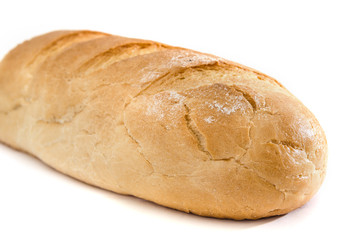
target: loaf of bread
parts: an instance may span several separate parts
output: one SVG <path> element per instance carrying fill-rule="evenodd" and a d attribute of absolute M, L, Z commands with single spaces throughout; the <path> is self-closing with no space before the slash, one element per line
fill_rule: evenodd
<path fill-rule="evenodd" d="M 327 144 L 323 130 L 314 116 L 299 100 L 274 79 L 248 67 L 211 55 L 150 41 L 121 37 L 93 31 L 56 31 L 34 38 L 19 45 L 5 56 L 0 65 L 0 141 L 16 149 L 32 154 L 53 168 L 86 183 L 118 193 L 136 196 L 172 208 L 204 216 L 235 219 L 254 219 L 287 213 L 305 204 L 318 190 L 325 176 L 327 153 Z"/>

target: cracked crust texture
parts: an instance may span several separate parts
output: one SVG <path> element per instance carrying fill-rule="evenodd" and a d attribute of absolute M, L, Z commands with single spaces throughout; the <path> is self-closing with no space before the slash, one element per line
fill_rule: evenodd
<path fill-rule="evenodd" d="M 36 156 L 44 162 L 57 170 L 87 183 L 119 193 L 133 195 L 172 208 L 205 216 L 236 219 L 253 219 L 283 214 L 303 205 L 316 193 L 325 176 L 327 153 L 326 138 L 317 120 L 309 110 L 277 81 L 255 70 L 214 56 L 150 41 L 120 37 L 93 31 L 58 31 L 39 36 L 16 47 L 2 61 L 0 67 L 0 140 L 8 145 Z"/>

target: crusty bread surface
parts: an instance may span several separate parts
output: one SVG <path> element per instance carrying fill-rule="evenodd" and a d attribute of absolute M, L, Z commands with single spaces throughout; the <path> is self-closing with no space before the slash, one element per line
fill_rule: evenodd
<path fill-rule="evenodd" d="M 295 97 L 273 78 L 245 66 L 214 56 L 151 41 L 127 38 L 91 31 L 56 31 L 34 38 L 19 45 L 7 54 L 0 64 L 0 141 L 20 150 L 30 153 L 57 170 L 89 184 L 123 194 L 133 195 L 168 207 L 205 216 L 236 219 L 254 219 L 287 213 L 305 204 L 318 190 L 325 176 L 327 153 L 327 142 L 322 128 L 312 113 Z"/>

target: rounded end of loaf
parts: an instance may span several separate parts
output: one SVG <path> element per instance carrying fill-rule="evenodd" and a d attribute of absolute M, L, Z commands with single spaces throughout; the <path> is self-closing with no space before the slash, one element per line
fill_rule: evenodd
<path fill-rule="evenodd" d="M 325 176 L 327 153 L 327 145 L 324 133 L 315 117 L 299 100 L 279 87 L 269 88 L 257 88 L 246 85 L 213 83 L 181 91 L 168 90 L 153 94 L 140 96 L 132 100 L 125 110 L 125 125 L 133 137 L 139 143 L 142 153 L 152 166 L 152 172 L 146 177 L 148 184 L 146 198 L 143 192 L 134 191 L 133 195 L 142 197 L 163 205 L 204 216 L 234 219 L 255 219 L 277 215 L 285 214 L 305 204 L 317 192 Z"/>

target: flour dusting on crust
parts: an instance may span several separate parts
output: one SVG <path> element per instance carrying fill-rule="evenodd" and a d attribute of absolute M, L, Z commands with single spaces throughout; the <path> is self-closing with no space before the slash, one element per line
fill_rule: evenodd
<path fill-rule="evenodd" d="M 146 115 L 155 117 L 156 121 L 162 121 L 165 117 L 169 120 L 170 125 L 174 125 L 174 121 L 178 116 L 180 111 L 183 111 L 184 109 L 183 103 L 186 97 L 181 95 L 175 91 L 168 91 L 166 92 L 162 92 L 152 96 L 151 100 L 149 101 L 147 106 Z"/>

